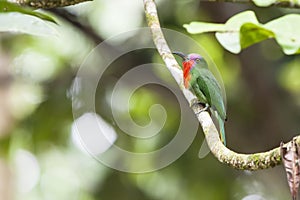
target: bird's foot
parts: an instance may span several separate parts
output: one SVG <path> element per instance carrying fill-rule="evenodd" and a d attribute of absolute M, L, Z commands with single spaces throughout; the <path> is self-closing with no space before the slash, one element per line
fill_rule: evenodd
<path fill-rule="evenodd" d="M 204 103 L 204 108 L 201 109 L 195 114 L 198 115 L 202 112 L 207 111 L 209 107 L 210 106 L 206 103 L 205 105 Z"/>
<path fill-rule="evenodd" d="M 197 110 L 196 115 L 200 114 L 200 113 L 208 110 L 209 106 L 207 103 L 202 103 L 197 101 L 193 101 L 191 106 L 192 108 L 196 108 L 198 111 Z M 204 107 L 200 109 L 199 110 L 199 106 Z"/>

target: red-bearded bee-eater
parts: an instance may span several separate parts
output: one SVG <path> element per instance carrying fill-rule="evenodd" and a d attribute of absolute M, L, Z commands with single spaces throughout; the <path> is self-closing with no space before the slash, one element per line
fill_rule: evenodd
<path fill-rule="evenodd" d="M 212 114 L 213 112 L 218 121 L 220 132 L 220 137 L 222 142 L 226 145 L 225 132 L 224 123 L 226 119 L 226 111 L 223 97 L 220 85 L 212 73 L 208 68 L 208 65 L 204 58 L 198 54 L 193 53 L 188 55 L 186 55 L 180 52 L 173 52 L 173 54 L 180 56 L 183 60 L 182 64 L 183 72 L 184 86 L 188 89 L 194 94 L 195 94 L 199 102 L 203 104 L 208 105 Z M 203 109 L 204 111 L 207 107 Z"/>

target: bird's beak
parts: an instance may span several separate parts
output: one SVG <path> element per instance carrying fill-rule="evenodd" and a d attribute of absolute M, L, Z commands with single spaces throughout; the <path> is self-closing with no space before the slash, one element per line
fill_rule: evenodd
<path fill-rule="evenodd" d="M 181 52 L 172 52 L 172 54 L 180 56 L 183 60 L 186 60 L 186 55 Z"/>

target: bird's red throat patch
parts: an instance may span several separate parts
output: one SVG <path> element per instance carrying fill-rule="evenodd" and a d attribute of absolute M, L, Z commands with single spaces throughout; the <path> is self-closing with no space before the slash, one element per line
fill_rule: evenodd
<path fill-rule="evenodd" d="M 184 61 L 183 64 L 183 72 L 184 84 L 185 88 L 189 88 L 189 85 L 191 77 L 190 71 L 194 64 L 194 61 L 192 60 L 188 60 L 190 61 Z"/>

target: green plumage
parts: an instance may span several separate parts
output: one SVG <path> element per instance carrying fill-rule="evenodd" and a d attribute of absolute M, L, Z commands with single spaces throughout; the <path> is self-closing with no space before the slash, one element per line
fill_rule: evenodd
<path fill-rule="evenodd" d="M 224 103 L 221 89 L 217 81 L 213 75 L 208 69 L 204 68 L 200 68 L 200 67 L 196 65 L 190 72 L 191 73 L 191 77 L 190 84 L 193 90 L 199 101 L 199 102 L 203 103 L 207 103 L 210 107 L 212 111 L 216 111 L 214 113 L 219 123 L 219 126 L 221 134 L 221 139 L 225 145 L 226 143 L 225 136 L 224 123 L 226 119 L 226 111 Z"/>
<path fill-rule="evenodd" d="M 182 53 L 178 52 L 174 52 L 174 54 L 178 55 L 183 58 L 183 72 L 185 84 L 185 87 L 189 88 L 197 97 L 200 103 L 208 104 L 210 108 L 212 115 L 213 113 L 218 121 L 220 132 L 220 136 L 222 141 L 226 146 L 224 123 L 226 119 L 226 111 L 223 97 L 221 88 L 218 82 L 214 76 L 208 68 L 207 64 L 203 57 L 197 54 L 190 54 L 186 56 Z"/>

